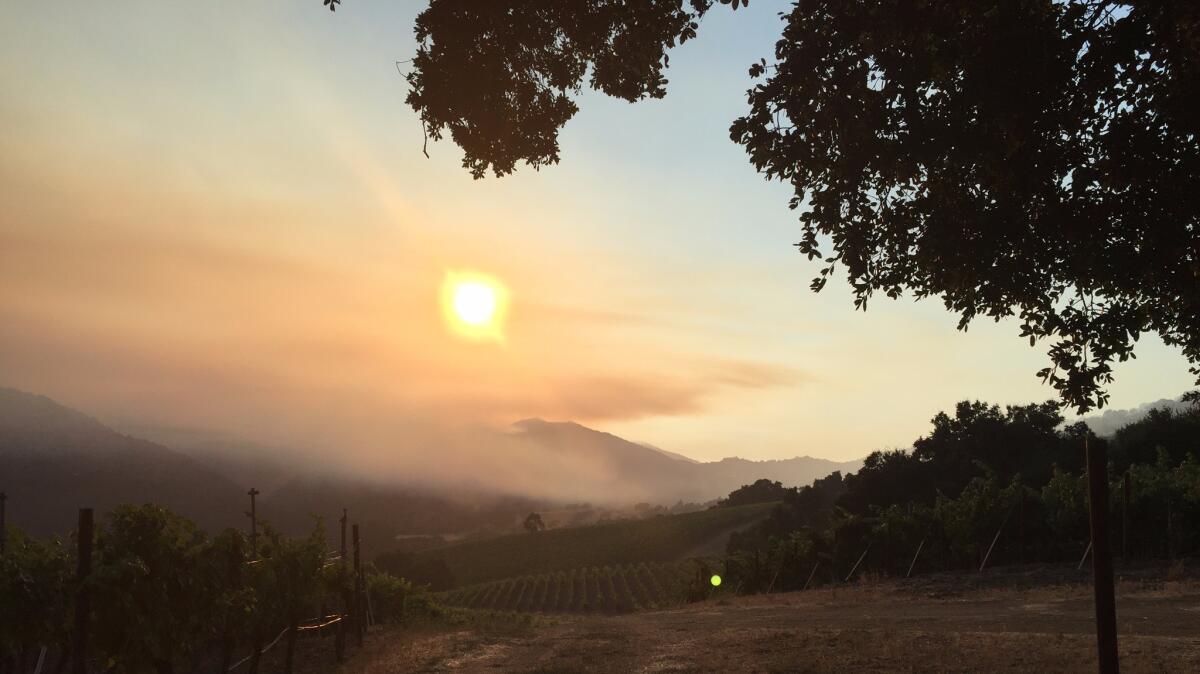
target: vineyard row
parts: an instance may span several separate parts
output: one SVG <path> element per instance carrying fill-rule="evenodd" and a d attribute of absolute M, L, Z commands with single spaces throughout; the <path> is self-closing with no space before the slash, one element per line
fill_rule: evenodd
<path fill-rule="evenodd" d="M 516 577 L 464 587 L 443 594 L 441 598 L 447 605 L 467 608 L 532 613 L 623 613 L 669 607 L 685 602 L 688 582 L 696 575 L 695 565 L 688 562 L 674 563 L 647 563 L 585 568 Z"/>

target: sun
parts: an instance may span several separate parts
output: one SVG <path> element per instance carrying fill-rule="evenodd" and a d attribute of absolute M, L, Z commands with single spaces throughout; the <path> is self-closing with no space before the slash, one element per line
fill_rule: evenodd
<path fill-rule="evenodd" d="M 494 317 L 496 306 L 496 292 L 491 286 L 477 282 L 465 282 L 457 285 L 454 291 L 453 303 L 455 312 L 461 320 L 471 325 L 478 326 L 488 323 Z"/>
<path fill-rule="evenodd" d="M 466 338 L 482 340 L 503 340 L 502 329 L 508 294 L 504 286 L 496 279 L 478 272 L 447 271 L 442 288 L 442 305 L 449 325 L 454 332 Z"/>

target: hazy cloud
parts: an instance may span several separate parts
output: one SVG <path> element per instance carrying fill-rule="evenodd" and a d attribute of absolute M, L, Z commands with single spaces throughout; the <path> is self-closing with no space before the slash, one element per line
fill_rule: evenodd
<path fill-rule="evenodd" d="M 705 413 L 721 396 L 795 384 L 804 378 L 789 370 L 707 354 L 692 348 L 664 349 L 653 335 L 654 320 L 604 307 L 567 308 L 518 291 L 510 338 L 504 346 L 462 343 L 445 330 L 436 302 L 440 270 L 412 251 L 395 250 L 396 269 L 374 267 L 363 259 L 323 250 L 321 257 L 301 246 L 269 250 L 219 228 L 185 235 L 116 222 L 99 229 L 84 227 L 80 218 L 33 226 L 6 216 L 0 234 L 0 383 L 48 395 L 123 428 L 160 427 L 201 429 L 249 441 L 246 452 L 286 451 L 295 464 L 331 464 L 338 470 L 388 479 L 461 482 L 468 473 L 514 490 L 537 487 L 544 494 L 547 476 L 603 476 L 606 468 L 578 456 L 563 457 L 510 436 L 505 429 L 518 418 L 539 417 L 592 423 Z M 146 204 L 129 203 L 126 217 L 138 221 Z M 235 210 L 228 217 L 251 217 Z"/>

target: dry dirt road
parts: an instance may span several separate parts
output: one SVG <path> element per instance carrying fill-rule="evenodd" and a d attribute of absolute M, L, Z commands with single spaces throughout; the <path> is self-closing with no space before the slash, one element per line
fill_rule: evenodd
<path fill-rule="evenodd" d="M 930 592 L 928 587 L 876 585 L 710 601 L 674 610 L 617 616 L 553 617 L 534 627 L 506 634 L 471 629 L 417 634 L 382 633 L 374 635 L 364 652 L 342 671 L 346 674 L 380 674 L 386 672 L 820 672 L 1094 672 L 1096 667 L 1090 587 L 1078 585 L 1017 589 L 976 589 L 958 593 Z M 1200 584 L 1194 581 L 1118 587 L 1118 616 L 1123 672 L 1200 672 Z"/>

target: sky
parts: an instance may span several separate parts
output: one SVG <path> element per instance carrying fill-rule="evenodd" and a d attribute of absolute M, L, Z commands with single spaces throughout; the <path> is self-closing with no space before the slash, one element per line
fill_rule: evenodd
<path fill-rule="evenodd" d="M 430 449 L 529 417 L 574 421 L 706 461 L 734 455 L 760 460 L 805 455 L 848 461 L 878 449 L 909 446 L 936 413 L 967 397 L 1005 404 L 1047 400 L 1054 392 L 1033 374 L 1046 363 L 1045 347 L 1019 339 L 1016 323 L 977 322 L 964 334 L 938 302 L 876 299 L 866 312 L 855 311 L 846 284 L 832 281 L 820 295 L 807 290 L 817 269 L 792 247 L 801 232 L 785 186 L 764 181 L 728 137 L 728 125 L 745 107 L 748 65 L 769 53 L 780 29 L 777 3 L 757 1 L 736 14 L 718 6 L 703 21 L 699 38 L 672 52 L 667 98 L 633 105 L 587 92 L 561 136 L 562 164 L 498 179 L 472 180 L 452 142 L 431 143 L 424 157 L 420 122 L 404 102 L 403 61 L 413 55 L 412 21 L 425 3 L 348 0 L 332 15 L 317 0 L 250 2 L 16 3 L 0 25 L 0 384 L 50 396 L 122 428 L 149 425 L 207 430 L 307 452 L 358 452 L 379 466 L 430 460 Z M 502 339 L 468 340 L 449 328 L 438 302 L 447 272 L 484 273 L 502 282 L 510 297 Z M 1146 335 L 1134 362 L 1118 365 L 1110 406 L 1120 408 L 1177 396 L 1193 384 L 1181 353 Z"/>

